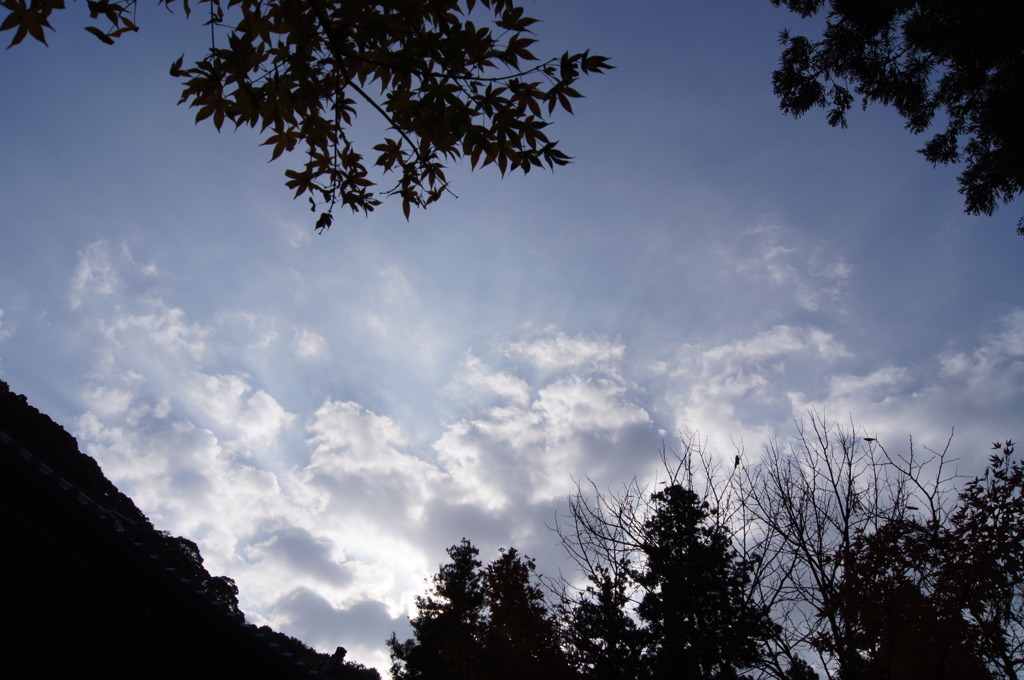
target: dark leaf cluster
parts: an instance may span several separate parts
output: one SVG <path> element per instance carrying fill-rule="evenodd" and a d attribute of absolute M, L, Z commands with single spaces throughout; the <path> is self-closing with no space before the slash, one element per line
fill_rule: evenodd
<path fill-rule="evenodd" d="M 546 131 L 556 110 L 572 111 L 572 100 L 581 96 L 575 86 L 582 76 L 611 68 L 606 58 L 581 51 L 543 60 L 534 54 L 533 19 L 511 0 L 388 0 L 372 3 L 337 0 L 198 0 L 211 27 L 211 46 L 205 57 L 186 67 L 183 54 L 169 70 L 184 83 L 181 101 L 196 109 L 196 122 L 209 118 L 219 130 L 225 123 L 259 130 L 273 160 L 289 152 L 301 153 L 298 165 L 285 171 L 287 185 L 298 196 L 307 195 L 313 212 L 321 208 L 317 230 L 330 228 L 335 206 L 345 206 L 356 212 L 370 212 L 381 203 L 381 195 L 399 198 L 407 219 L 412 207 L 426 207 L 450 190 L 445 171 L 450 163 L 467 157 L 472 167 L 494 165 L 503 173 L 564 165 L 571 160 Z M 14 30 L 13 46 L 29 36 L 44 43 L 51 13 L 64 8 L 64 0 L 1 0 L 8 11 L 0 30 Z M 106 44 L 137 28 L 133 20 L 137 0 L 87 0 L 94 24 L 85 28 Z M 351 129 L 360 112 L 379 116 L 388 127 L 382 142 L 363 145 Z M 192 12 L 189 0 L 181 0 L 185 14 Z M 157 0 L 160 5 L 171 8 L 176 0 Z M 377 187 L 386 175 L 395 179 Z"/>
<path fill-rule="evenodd" d="M 1013 459 L 1014 443 L 997 444 L 984 475 L 967 483 L 948 522 L 922 521 L 913 517 L 890 521 L 876 531 L 859 535 L 843 556 L 844 574 L 841 586 L 826 607 L 850 624 L 850 635 L 864 678 L 954 677 L 967 679 L 1017 678 L 1024 667 L 1024 464 Z"/>
<path fill-rule="evenodd" d="M 991 215 L 999 204 L 1009 202 L 1024 190 L 1024 128 L 1019 124 L 1024 103 L 1024 36 L 1012 4 L 994 0 L 883 0 L 864 2 L 837 0 L 771 0 L 807 18 L 825 11 L 825 27 L 819 40 L 783 32 L 780 66 L 773 75 L 774 88 L 784 112 L 799 116 L 814 108 L 826 109 L 829 125 L 846 127 L 848 112 L 859 97 L 865 107 L 872 102 L 892 106 L 905 119 L 907 129 L 915 134 L 939 128 L 920 151 L 931 164 L 964 163 L 958 182 L 967 213 Z M 1024 235 L 1024 217 L 1018 224 L 1018 232 Z"/>

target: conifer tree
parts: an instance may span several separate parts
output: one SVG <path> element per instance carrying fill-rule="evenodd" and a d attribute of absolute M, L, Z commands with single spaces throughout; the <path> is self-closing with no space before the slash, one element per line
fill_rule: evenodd
<path fill-rule="evenodd" d="M 415 638 L 400 643 L 394 634 L 388 642 L 393 663 L 391 672 L 394 680 L 496 680 L 526 678 L 533 680 L 568 680 L 576 676 L 561 645 L 558 627 L 547 609 L 542 592 L 536 582 L 534 561 L 513 549 L 503 550 L 500 557 L 483 569 L 478 557 L 478 550 L 464 538 L 461 543 L 447 549 L 451 562 L 442 566 L 433 580 L 433 587 L 428 596 L 417 598 L 418 615 L 411 620 Z"/>
<path fill-rule="evenodd" d="M 575 661 L 591 680 L 624 680 L 638 677 L 640 670 L 640 657 L 642 649 L 642 633 L 635 620 L 628 615 L 629 598 L 627 591 L 629 584 L 624 577 L 627 572 L 624 564 L 622 569 L 612 570 L 602 566 L 596 567 L 592 582 L 577 601 L 565 604 L 563 608 L 566 618 L 566 632 L 567 640 L 575 655 Z"/>
<path fill-rule="evenodd" d="M 502 552 L 501 556 L 489 564 L 484 573 L 485 592 L 490 617 L 480 633 L 483 666 L 478 680 L 510 680 L 524 678 L 535 680 L 567 680 L 575 676 L 559 640 L 559 632 L 555 621 L 546 608 L 542 591 L 535 582 L 535 562 L 529 558 L 521 555 L 514 548 Z"/>
<path fill-rule="evenodd" d="M 442 566 L 433 578 L 433 586 L 429 594 L 416 600 L 418 615 L 410 621 L 415 638 L 400 643 L 394 633 L 388 641 L 392 662 L 391 674 L 395 680 L 468 680 L 471 676 L 471 669 L 480 655 L 476 637 L 484 621 L 484 595 L 477 549 L 467 539 L 447 549 L 451 562 Z"/>
<path fill-rule="evenodd" d="M 764 643 L 775 630 L 766 610 L 752 604 L 748 591 L 750 565 L 737 556 L 724 529 L 710 520 L 714 511 L 691 490 L 680 485 L 672 485 L 652 495 L 654 513 L 645 523 L 642 549 L 646 561 L 634 576 L 645 592 L 636 612 L 646 629 L 645 667 L 653 680 L 682 677 L 715 680 L 732 680 L 742 677 L 740 671 L 757 665 L 765 655 Z"/>

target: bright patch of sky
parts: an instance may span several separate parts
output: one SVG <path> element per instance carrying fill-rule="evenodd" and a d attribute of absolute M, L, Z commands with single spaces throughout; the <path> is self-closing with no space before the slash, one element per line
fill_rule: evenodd
<path fill-rule="evenodd" d="M 955 427 L 953 450 L 967 468 L 979 463 L 992 439 L 1024 438 L 1024 240 L 1013 233 L 1020 202 L 987 219 L 963 215 L 952 169 L 933 169 L 913 152 L 920 145 L 891 112 L 876 109 L 852 116 L 850 130 L 831 130 L 818 115 L 795 121 L 780 114 L 770 88 L 779 30 L 799 22 L 766 2 L 624 4 L 574 1 L 532 4 L 542 48 L 591 50 L 612 57 L 618 69 L 582 84 L 587 97 L 555 127 L 575 163 L 554 173 L 500 179 L 495 172 L 452 172 L 457 195 L 404 222 L 396 205 L 368 217 L 341 215 L 330 232 L 317 237 L 310 212 L 283 187 L 283 170 L 247 131 L 216 133 L 181 107 L 167 67 L 185 48 L 191 56 L 203 50 L 204 33 L 153 8 L 139 7 L 143 32 L 110 49 L 62 20 L 49 49 L 26 44 L 0 54 L 0 85 L 5 104 L 1 159 L 0 377 L 63 425 L 161 528 L 196 539 L 211 570 L 236 578 L 249 620 L 269 623 L 326 651 L 344 644 L 354 659 L 386 669 L 385 637 L 408 633 L 404 619 L 450 545 L 468 536 L 489 556 L 511 544 L 536 557 L 546 574 L 567 568 L 551 526 L 580 478 L 611 486 L 656 469 L 660 444 L 697 429 L 722 456 L 792 434 L 793 422 L 813 407 L 889 442 L 942 447 Z"/>

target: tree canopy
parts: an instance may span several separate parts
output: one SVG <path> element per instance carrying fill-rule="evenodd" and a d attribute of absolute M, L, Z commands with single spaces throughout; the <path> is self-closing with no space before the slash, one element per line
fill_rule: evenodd
<path fill-rule="evenodd" d="M 953 471 L 949 449 L 889 453 L 880 441 L 854 428 L 846 429 L 814 413 L 788 448 L 771 441 L 756 461 L 748 461 L 742 449 L 726 461 L 709 452 L 695 436 L 682 439 L 682 453 L 662 452 L 668 479 L 646 483 L 634 479 L 616 492 L 580 488 L 557 532 L 589 585 L 567 584 L 563 605 L 567 644 L 587 678 L 748 677 L 781 680 L 860 680 L 946 678 L 1017 680 L 1024 671 L 1024 464 L 1016 456 L 1013 442 L 997 444 L 982 475 L 968 481 Z"/>
<path fill-rule="evenodd" d="M 674 483 L 651 495 L 627 493 L 610 515 L 591 515 L 585 504 L 574 504 L 574 534 L 562 533 L 563 542 L 576 557 L 590 551 L 590 563 L 578 561 L 590 583 L 573 601 L 564 604 L 568 641 L 584 674 L 596 680 L 607 678 L 655 680 L 680 677 L 725 680 L 751 677 L 740 673 L 762 664 L 768 652 L 764 642 L 776 634 L 778 628 L 769 618 L 768 607 L 754 603 L 748 593 L 753 565 L 734 550 L 731 538 L 711 506 L 686 485 Z M 597 546 L 628 546 L 629 556 L 618 559 Z"/>
<path fill-rule="evenodd" d="M 725 529 L 711 521 L 716 512 L 691 489 L 675 484 L 651 495 L 654 513 L 646 522 L 641 547 L 646 560 L 634 577 L 645 592 L 637 608 L 639 619 L 646 624 L 648 677 L 655 679 L 681 677 L 705 678 L 709 680 L 736 680 L 741 670 L 757 666 L 766 654 L 763 642 L 773 636 L 776 627 L 768 618 L 768 607 L 754 605 L 747 593 L 752 565 L 739 558 Z"/>
<path fill-rule="evenodd" d="M 1019 123 L 1024 102 L 1024 36 L 1012 4 L 994 0 L 881 0 L 866 2 L 839 0 L 771 0 L 806 18 L 826 12 L 824 29 L 819 40 L 783 32 L 780 66 L 773 75 L 774 87 L 784 112 L 799 116 L 814 108 L 826 109 L 829 125 L 846 127 L 848 113 L 859 96 L 864 106 L 874 103 L 893 106 L 906 121 L 906 128 L 916 135 L 943 125 L 919 151 L 933 164 L 964 163 L 958 182 L 967 213 L 991 215 L 999 203 L 1007 203 L 1024 190 L 1024 130 Z M 1018 233 L 1024 236 L 1024 216 L 1018 223 Z"/>
<path fill-rule="evenodd" d="M 571 680 L 577 677 L 561 645 L 557 623 L 547 610 L 542 592 L 536 582 L 535 563 L 514 549 L 502 550 L 500 556 L 483 569 L 477 557 L 478 551 L 467 539 L 447 550 L 451 562 L 442 566 L 434 577 L 431 593 L 416 600 L 418 615 L 410 620 L 415 638 L 400 642 L 394 634 L 388 642 L 392 660 L 392 677 L 398 680 L 494 680 L 528 677 L 537 680 Z"/>
<path fill-rule="evenodd" d="M 484 590 L 478 551 L 468 540 L 459 543 L 446 550 L 451 562 L 441 566 L 434 578 L 430 594 L 416 599 L 418 615 L 410 621 L 415 637 L 402 643 L 394 634 L 388 642 L 393 663 L 391 673 L 396 680 L 466 680 L 470 679 L 477 648 L 476 639 L 484 613 Z"/>
<path fill-rule="evenodd" d="M 610 69 L 607 59 L 584 51 L 547 59 L 535 57 L 531 27 L 538 22 L 512 0 L 387 0 L 371 3 L 336 0 L 197 0 L 211 32 L 211 45 L 205 56 L 186 67 L 184 54 L 169 69 L 184 84 L 180 102 L 197 109 L 196 122 L 210 118 L 219 131 L 226 122 L 259 130 L 274 159 L 299 148 L 305 159 L 285 172 L 287 185 L 298 196 L 307 195 L 312 211 L 322 210 L 316 224 L 319 231 L 330 227 L 337 205 L 368 213 L 381 203 L 380 196 L 397 196 L 408 219 L 411 207 L 426 207 L 451 190 L 444 171 L 449 163 L 467 157 L 472 167 L 495 164 L 502 173 L 563 165 L 571 159 L 545 131 L 558 108 L 572 113 L 572 99 L 582 96 L 574 87 L 582 75 Z M 0 31 L 13 31 L 11 47 L 30 37 L 46 44 L 51 14 L 65 8 L 65 0 L 1 0 L 6 12 Z M 86 0 L 92 23 L 84 28 L 108 45 L 136 30 L 136 0 Z M 383 140 L 369 148 L 361 147 L 352 129 L 359 112 L 380 115 L 388 128 Z M 180 0 L 186 16 L 194 9 L 188 0 Z M 157 4 L 172 9 L 176 0 L 157 0 Z"/>

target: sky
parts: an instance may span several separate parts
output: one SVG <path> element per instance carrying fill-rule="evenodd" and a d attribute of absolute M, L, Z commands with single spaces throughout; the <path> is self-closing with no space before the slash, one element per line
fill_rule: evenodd
<path fill-rule="evenodd" d="M 594 0 L 539 0 L 526 6 L 539 19 L 537 54 L 589 50 L 610 57 L 617 69 L 583 81 L 575 116 L 561 115 L 552 130 L 575 163 L 524 177 L 454 168 L 452 196 L 404 221 L 399 205 L 384 205 L 370 216 L 339 214 L 331 231 L 317 236 L 308 206 L 284 187 L 284 169 L 249 131 L 218 133 L 177 102 L 180 91 L 167 69 L 178 56 L 199 57 L 207 44 L 206 28 L 151 6 L 139 7 L 140 33 L 107 48 L 79 28 L 87 8 L 75 5 L 56 21 L 49 48 L 26 43 L 0 53 L 0 203 L 0 378 L 67 429 L 158 527 L 197 541 L 211 573 L 234 577 L 249 621 L 268 624 L 327 652 L 343 644 L 352 659 L 387 670 L 386 637 L 410 635 L 406 618 L 451 544 L 470 537 L 487 561 L 508 545 L 535 557 L 546 576 L 572 570 L 552 529 L 580 479 L 608 488 L 656 473 L 660 448 L 696 431 L 716 455 L 731 457 L 737 444 L 754 458 L 769 439 L 788 441 L 811 408 L 885 442 L 891 450 L 946 445 L 968 473 L 981 467 L 993 440 L 1024 439 L 1024 239 L 1015 234 L 1020 200 L 987 218 L 964 215 L 953 168 L 933 168 L 914 151 L 922 145 L 889 109 L 853 110 L 848 130 L 829 128 L 820 113 L 796 119 L 782 115 L 770 86 L 779 30 L 806 25 L 767 0 L 629 3 Z"/>

